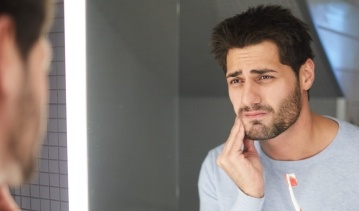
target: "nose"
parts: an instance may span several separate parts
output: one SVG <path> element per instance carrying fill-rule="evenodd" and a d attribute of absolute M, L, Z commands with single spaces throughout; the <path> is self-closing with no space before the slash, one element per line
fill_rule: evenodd
<path fill-rule="evenodd" d="M 257 84 L 253 82 L 248 82 L 243 85 L 242 99 L 241 99 L 243 106 L 246 106 L 251 107 L 256 104 L 260 104 L 261 100 L 260 94 L 260 90 Z"/>

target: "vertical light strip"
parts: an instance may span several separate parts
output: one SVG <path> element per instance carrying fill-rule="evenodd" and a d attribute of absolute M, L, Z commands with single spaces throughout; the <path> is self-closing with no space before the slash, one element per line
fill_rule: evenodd
<path fill-rule="evenodd" d="M 69 211 L 88 211 L 88 180 L 87 129 L 87 110 L 86 87 L 86 0 L 64 0 L 65 27 L 65 42 L 66 76 L 66 96 L 67 118 L 67 134 L 68 166 L 69 200 Z"/>

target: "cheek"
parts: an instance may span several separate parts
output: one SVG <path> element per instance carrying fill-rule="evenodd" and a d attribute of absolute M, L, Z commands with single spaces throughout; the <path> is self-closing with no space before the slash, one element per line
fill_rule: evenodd
<path fill-rule="evenodd" d="M 229 89 L 228 92 L 229 90 L 228 94 L 229 92 L 229 98 L 232 104 L 234 111 L 236 114 L 237 116 L 238 114 L 238 112 L 241 105 L 241 95 L 238 91 L 232 90 Z"/>
<path fill-rule="evenodd" d="M 264 96 L 266 96 L 264 100 L 263 98 L 263 104 L 272 107 L 275 111 L 278 110 L 278 109 L 283 101 L 284 100 L 291 94 L 291 90 L 294 89 L 289 85 L 284 83 L 282 84 L 278 84 L 278 86 L 268 89 L 263 92 L 265 92 Z"/>
<path fill-rule="evenodd" d="M 34 92 L 38 102 L 42 108 L 47 102 L 48 94 L 48 75 L 47 75 L 49 67 L 51 56 L 51 50 L 49 45 L 47 41 L 45 40 L 41 40 L 35 48 L 33 52 L 33 56 L 30 61 L 30 64 L 31 80 L 33 84 L 34 88 Z"/>

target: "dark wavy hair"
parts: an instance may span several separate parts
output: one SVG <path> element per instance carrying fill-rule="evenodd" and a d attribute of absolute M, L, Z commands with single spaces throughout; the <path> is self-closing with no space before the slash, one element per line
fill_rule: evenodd
<path fill-rule="evenodd" d="M 217 25 L 213 30 L 211 41 L 212 52 L 225 72 L 226 72 L 226 57 L 229 49 L 234 48 L 241 48 L 260 43 L 267 40 L 275 43 L 279 50 L 280 63 L 290 66 L 298 77 L 300 67 L 309 58 L 313 59 L 314 57 L 310 44 L 312 40 L 308 30 L 308 26 L 304 22 L 293 16 L 290 10 L 280 6 L 270 5 L 258 5 L 260 6 L 250 8 L 245 12 L 226 19 Z"/>
<path fill-rule="evenodd" d="M 53 12 L 54 2 L 50 0 L 0 0 L 0 16 L 4 15 L 9 16 L 12 20 L 14 24 L 16 32 L 16 40 L 21 57 L 25 60 L 27 59 L 29 52 L 41 35 L 48 32 L 52 19 Z"/>

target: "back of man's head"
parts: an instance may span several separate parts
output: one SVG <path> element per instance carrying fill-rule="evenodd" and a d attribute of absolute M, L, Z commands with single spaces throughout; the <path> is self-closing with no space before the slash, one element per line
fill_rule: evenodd
<path fill-rule="evenodd" d="M 20 53 L 23 59 L 26 60 L 29 52 L 32 47 L 42 34 L 47 33 L 49 29 L 52 15 L 53 11 L 53 4 L 54 4 L 52 0 L 0 0 L 0 17 L 5 16 L 11 18 L 15 28 L 16 39 Z"/>

